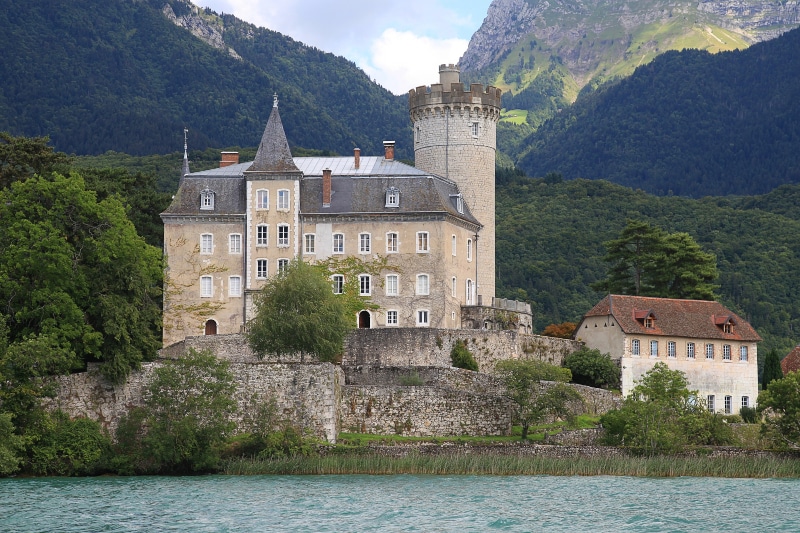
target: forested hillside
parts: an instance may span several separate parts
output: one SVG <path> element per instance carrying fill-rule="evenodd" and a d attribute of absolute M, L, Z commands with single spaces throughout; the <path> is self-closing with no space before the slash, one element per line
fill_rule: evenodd
<path fill-rule="evenodd" d="M 188 127 L 191 148 L 258 145 L 276 92 L 279 96 L 284 124 L 290 144 L 345 153 L 357 145 L 366 154 L 382 152 L 382 140 L 398 140 L 398 157 L 410 154 L 411 134 L 404 97 L 396 97 L 370 80 L 355 64 L 266 29 L 260 29 L 227 15 L 221 18 L 207 10 L 200 14 L 224 29 L 226 44 L 240 56 L 237 60 L 227 50 L 214 48 L 171 22 L 161 11 L 167 2 L 178 16 L 193 7 L 183 0 L 109 1 L 0 0 L 0 46 L 4 52 L 0 67 L 0 130 L 17 135 L 49 135 L 56 149 L 70 153 L 97 154 L 112 150 L 139 155 L 170 152 L 182 147 L 183 127 Z"/>
<path fill-rule="evenodd" d="M 721 301 L 750 321 L 764 338 L 763 350 L 775 347 L 785 354 L 797 343 L 800 320 L 800 234 L 799 185 L 784 186 L 765 196 L 692 199 L 677 197 L 658 197 L 600 180 L 561 180 L 559 176 L 551 175 L 544 179 L 533 179 L 502 173 L 497 193 L 497 260 L 498 292 L 500 296 L 527 300 L 533 302 L 537 331 L 551 323 L 576 320 L 604 296 L 588 288 L 590 284 L 604 277 L 607 268 L 602 259 L 605 254 L 603 242 L 618 237 L 628 218 L 642 220 L 672 232 L 688 232 L 705 250 L 717 255 Z"/>
<path fill-rule="evenodd" d="M 800 183 L 800 30 L 794 30 L 776 39 L 755 45 L 745 50 L 712 54 L 695 50 L 663 53 L 651 63 L 638 68 L 631 77 L 583 95 L 574 104 L 546 123 L 523 142 L 529 148 L 518 163 L 530 176 L 558 172 L 569 178 L 603 179 L 656 194 L 698 197 L 707 195 L 764 194 L 784 183 Z"/>

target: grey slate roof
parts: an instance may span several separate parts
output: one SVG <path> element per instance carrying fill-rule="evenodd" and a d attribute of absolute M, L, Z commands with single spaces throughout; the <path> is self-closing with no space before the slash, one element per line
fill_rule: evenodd
<path fill-rule="evenodd" d="M 246 170 L 252 172 L 275 172 L 282 173 L 299 171 L 293 159 L 278 110 L 276 101 L 267 123 L 255 158 L 251 166 Z"/>
<path fill-rule="evenodd" d="M 200 173 L 185 175 L 179 189 L 168 208 L 161 215 L 244 215 L 246 206 L 244 181 L 240 178 L 204 176 Z M 214 192 L 214 210 L 200 210 L 200 204 L 201 192 L 206 189 Z"/>

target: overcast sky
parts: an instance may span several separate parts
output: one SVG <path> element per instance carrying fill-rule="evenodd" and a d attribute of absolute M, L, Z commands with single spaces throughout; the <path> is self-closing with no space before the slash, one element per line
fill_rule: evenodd
<path fill-rule="evenodd" d="M 429 85 L 438 81 L 438 65 L 444 63 L 456 63 L 464 52 L 471 36 L 480 26 L 486 15 L 491 0 L 406 0 L 402 2 L 384 2 L 376 0 L 349 0 L 344 2 L 333 0 L 192 0 L 198 5 L 211 8 L 218 13 L 230 13 L 247 22 L 280 32 L 304 43 L 352 60 L 377 82 L 394 93 L 401 94 L 418 85 Z"/>

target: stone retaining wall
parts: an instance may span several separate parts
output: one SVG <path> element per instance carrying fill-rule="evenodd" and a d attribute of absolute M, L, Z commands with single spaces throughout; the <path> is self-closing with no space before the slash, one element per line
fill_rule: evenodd
<path fill-rule="evenodd" d="M 342 401 L 340 409 L 341 427 L 343 431 L 376 434 L 394 434 L 412 436 L 506 435 L 511 433 L 511 406 L 508 400 L 492 395 L 483 395 L 445 388 L 418 386 L 358 386 L 344 385 L 342 389 Z"/>
<path fill-rule="evenodd" d="M 231 363 L 230 369 L 234 375 L 236 386 L 235 397 L 239 407 L 236 413 L 231 413 L 231 417 L 239 423 L 253 414 L 258 405 L 275 399 L 279 417 L 307 430 L 319 437 L 334 443 L 338 432 L 338 407 L 341 401 L 341 386 L 344 382 L 343 370 L 329 363 L 305 364 Z M 114 385 L 104 378 L 94 366 L 87 372 L 57 377 L 57 396 L 49 402 L 48 407 L 62 409 L 72 417 L 81 416 L 97 420 L 112 434 L 121 419 L 130 408 L 142 405 L 143 390 L 152 378 L 154 370 L 163 362 L 145 363 L 141 371 L 132 372 L 124 384 Z"/>

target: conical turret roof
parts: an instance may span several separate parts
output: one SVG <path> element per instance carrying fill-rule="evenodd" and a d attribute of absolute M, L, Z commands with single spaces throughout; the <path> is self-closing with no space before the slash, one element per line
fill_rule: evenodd
<path fill-rule="evenodd" d="M 269 118 L 255 158 L 252 164 L 246 171 L 250 172 L 292 173 L 300 172 L 294 162 L 284 130 L 278 109 L 276 95 L 272 111 Z"/>

